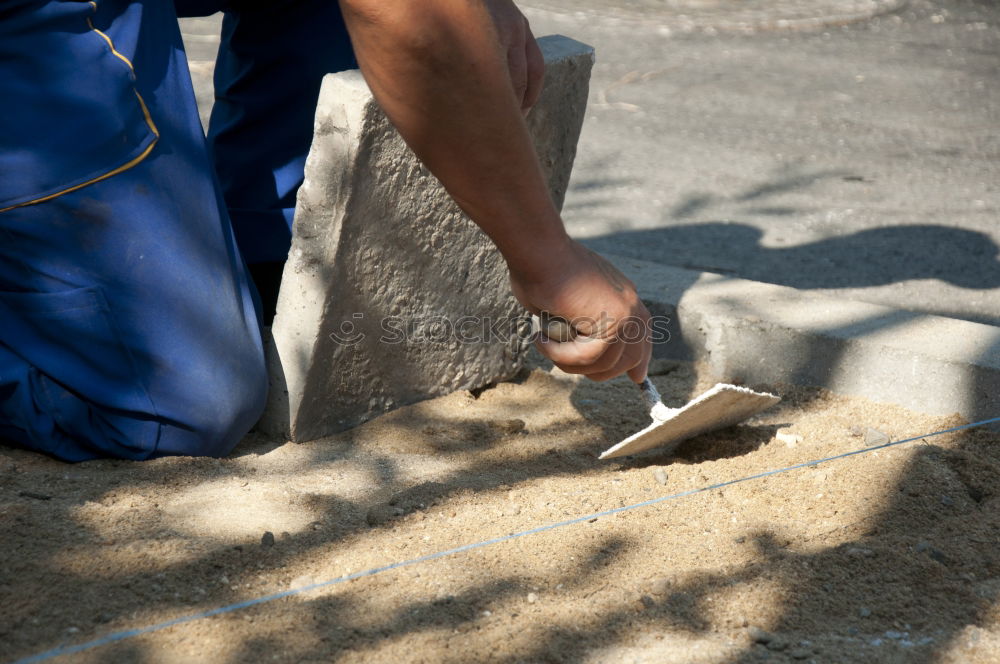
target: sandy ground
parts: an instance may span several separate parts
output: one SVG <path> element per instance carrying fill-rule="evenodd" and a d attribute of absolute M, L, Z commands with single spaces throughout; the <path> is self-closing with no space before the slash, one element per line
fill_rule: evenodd
<path fill-rule="evenodd" d="M 974 431 L 944 435 L 628 511 L 143 634 L 59 659 L 77 662 L 684 662 L 1000 662 L 1000 435 Z M 71 465 L 0 447 L 0 661 L 12 661 L 64 644 L 77 643 L 545 524 L 865 447 L 864 428 L 872 427 L 899 439 L 956 425 L 956 418 L 935 418 L 811 389 L 769 386 L 786 397 L 782 404 L 744 425 L 688 441 L 671 456 L 654 453 L 613 462 L 597 461 L 596 454 L 646 422 L 634 388 L 622 380 L 598 385 L 537 369 L 477 395 L 465 392 L 402 409 L 341 435 L 307 444 L 278 443 L 251 436 L 226 460 L 175 458 L 143 463 L 108 461 Z M 700 386 L 694 366 L 661 364 L 654 380 L 676 406 Z M 792 445 L 775 436 L 781 428 L 803 437 Z"/>

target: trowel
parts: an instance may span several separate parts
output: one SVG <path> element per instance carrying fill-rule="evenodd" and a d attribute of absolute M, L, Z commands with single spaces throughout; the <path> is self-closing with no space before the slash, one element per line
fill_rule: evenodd
<path fill-rule="evenodd" d="M 638 386 L 645 403 L 649 407 L 652 423 L 644 429 L 628 437 L 603 452 L 599 458 L 606 459 L 634 454 L 656 448 L 667 454 L 683 441 L 697 435 L 731 426 L 747 419 L 779 402 L 781 397 L 721 382 L 680 408 L 667 407 L 653 384 L 647 376 Z M 576 331 L 563 319 L 543 315 L 542 319 L 533 315 L 533 326 L 548 338 L 560 342 L 571 341 L 576 335 Z"/>

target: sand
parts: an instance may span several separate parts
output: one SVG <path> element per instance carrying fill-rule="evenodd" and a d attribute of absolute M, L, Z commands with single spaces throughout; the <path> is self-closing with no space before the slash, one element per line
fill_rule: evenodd
<path fill-rule="evenodd" d="M 93 662 L 740 662 L 1000 662 L 1000 435 L 976 430 L 944 435 L 631 510 L 134 636 L 54 661 Z M 647 423 L 636 389 L 622 379 L 599 385 L 541 369 L 477 394 L 462 392 L 396 411 L 344 434 L 302 445 L 250 435 L 227 460 L 174 458 L 142 463 L 107 461 L 68 465 L 18 450 L 0 447 L 0 662 L 26 656 L 478 541 L 865 447 L 865 428 L 877 429 L 897 440 L 960 424 L 958 417 L 932 417 L 819 390 L 781 385 L 754 386 L 782 394 L 784 402 L 743 425 L 688 441 L 669 456 L 652 452 L 633 458 L 599 462 L 597 454 Z M 654 381 L 673 407 L 706 386 L 695 366 L 660 362 Z"/>

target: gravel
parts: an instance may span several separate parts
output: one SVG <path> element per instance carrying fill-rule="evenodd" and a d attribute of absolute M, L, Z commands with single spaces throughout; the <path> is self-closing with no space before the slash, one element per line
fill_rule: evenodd
<path fill-rule="evenodd" d="M 871 447 L 888 444 L 891 440 L 889 435 L 876 429 L 870 427 L 865 429 L 864 434 L 864 442 L 866 446 Z"/>
<path fill-rule="evenodd" d="M 652 473 L 655 480 L 661 485 L 666 485 L 668 480 L 667 473 L 661 468 L 655 468 Z"/>

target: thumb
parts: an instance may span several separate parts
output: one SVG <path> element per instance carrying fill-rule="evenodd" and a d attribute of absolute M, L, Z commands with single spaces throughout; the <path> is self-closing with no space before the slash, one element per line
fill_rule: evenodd
<path fill-rule="evenodd" d="M 559 341 L 545 337 L 541 335 L 536 339 L 536 344 L 540 352 L 554 362 L 561 369 L 570 373 L 581 373 L 578 369 L 590 367 L 602 359 L 601 365 L 612 364 L 617 361 L 618 357 L 604 357 L 609 351 L 620 356 L 622 349 L 620 344 L 613 344 L 606 339 L 579 334 L 569 341 Z"/>

